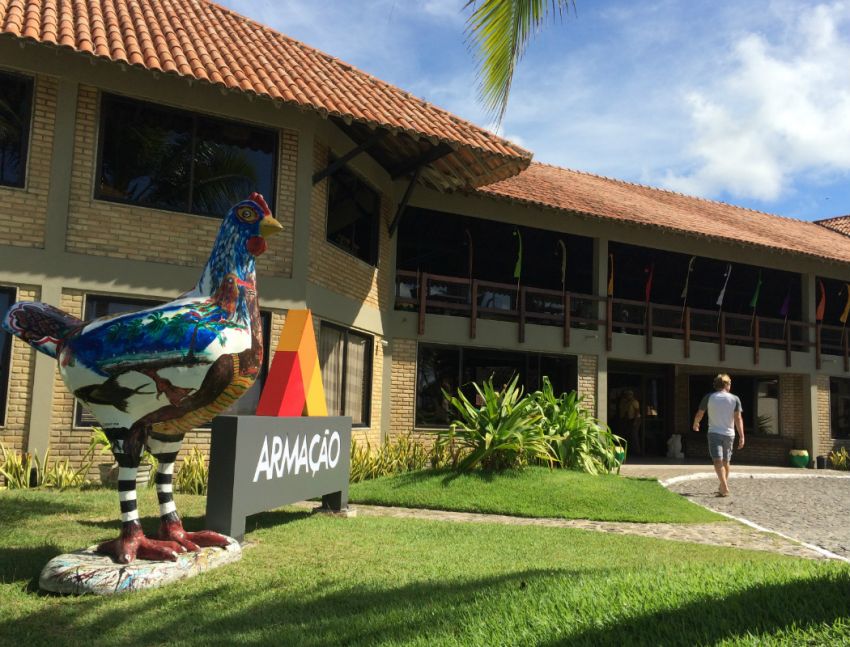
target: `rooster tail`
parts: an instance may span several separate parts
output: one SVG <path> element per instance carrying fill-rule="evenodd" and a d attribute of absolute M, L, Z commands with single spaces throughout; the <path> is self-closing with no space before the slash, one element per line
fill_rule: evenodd
<path fill-rule="evenodd" d="M 47 304 L 39 302 L 19 302 L 11 306 L 2 321 L 2 328 L 8 332 L 20 338 L 37 350 L 55 358 L 59 347 L 66 338 L 84 325 L 83 321 L 56 308 Z"/>

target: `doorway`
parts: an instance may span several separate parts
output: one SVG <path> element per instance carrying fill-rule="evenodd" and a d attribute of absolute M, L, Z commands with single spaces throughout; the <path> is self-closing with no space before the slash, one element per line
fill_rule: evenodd
<path fill-rule="evenodd" d="M 672 399 L 673 370 L 671 366 L 656 364 L 616 362 L 610 361 L 608 375 L 608 420 L 613 432 L 629 442 L 628 452 L 631 457 L 661 457 L 666 456 L 673 414 Z"/>

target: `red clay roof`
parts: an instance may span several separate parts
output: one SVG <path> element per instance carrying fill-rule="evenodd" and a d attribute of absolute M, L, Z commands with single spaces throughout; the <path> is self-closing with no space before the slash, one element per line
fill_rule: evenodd
<path fill-rule="evenodd" d="M 317 50 L 206 0 L 0 0 L 0 32 L 148 69 L 189 77 L 313 109 L 323 114 L 403 132 L 411 136 L 470 149 L 489 158 L 488 171 L 474 186 L 512 175 L 528 165 L 532 154 L 516 145 Z M 493 155 L 502 160 L 495 165 Z"/>
<path fill-rule="evenodd" d="M 816 224 L 839 232 L 850 237 L 850 215 L 831 218 L 815 221 Z"/>
<path fill-rule="evenodd" d="M 542 164 L 534 163 L 525 171 L 516 176 L 476 190 L 478 194 L 556 209 L 617 222 L 647 226 L 739 244 L 751 245 L 802 254 L 844 263 L 850 262 L 850 238 L 813 223 L 784 217 L 650 187 Z"/>

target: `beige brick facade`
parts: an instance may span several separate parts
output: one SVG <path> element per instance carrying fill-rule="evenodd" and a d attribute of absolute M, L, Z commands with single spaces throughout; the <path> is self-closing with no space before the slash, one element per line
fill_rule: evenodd
<path fill-rule="evenodd" d="M 598 372 L 598 359 L 596 355 L 579 355 L 577 371 L 578 369 L 577 393 L 583 399 L 583 403 L 586 408 L 594 413 L 595 416 L 599 416 L 596 406 L 597 378 Z"/>
<path fill-rule="evenodd" d="M 69 458 L 73 465 L 79 465 L 82 457 L 88 448 L 91 435 L 91 430 L 87 428 L 74 428 L 74 398 L 65 385 L 59 373 L 57 365 L 54 375 L 53 398 L 50 434 L 50 442 L 51 454 L 55 459 Z M 60 309 L 75 317 L 82 318 L 84 307 L 84 293 L 79 290 L 62 290 Z"/>
<path fill-rule="evenodd" d="M 392 343 L 391 394 L 391 409 L 389 433 L 393 439 L 413 432 L 415 425 L 416 367 L 417 359 L 417 341 L 409 339 L 396 338 Z"/>
<path fill-rule="evenodd" d="M 818 425 L 818 430 L 816 435 L 817 443 L 815 450 L 815 455 L 827 455 L 838 443 L 831 437 L 830 410 L 830 380 L 828 376 L 818 376 L 816 384 L 817 393 L 816 406 L 816 417 Z"/>
<path fill-rule="evenodd" d="M 24 188 L 0 187 L 0 245 L 23 247 L 44 248 L 47 206 L 56 106 L 57 82 L 54 77 L 38 76 L 34 83 L 33 113 L 28 151 L 25 184 Z"/>
<path fill-rule="evenodd" d="M 0 442 L 9 449 L 20 450 L 24 449 L 27 443 L 32 396 L 32 387 L 36 351 L 20 339 L 14 338 L 12 342 L 7 402 L 4 423 L 0 428 Z M 40 293 L 39 287 L 21 285 L 19 286 L 2 286 L 16 288 L 15 300 L 20 301 L 29 301 L 38 300 Z"/>
<path fill-rule="evenodd" d="M 121 204 L 93 199 L 96 189 L 96 163 L 99 93 L 95 88 L 82 86 L 79 92 L 74 143 L 74 157 L 66 245 L 67 251 L 96 256 L 156 262 L 203 268 L 221 223 L 219 219 Z M 294 230 L 295 179 L 297 155 L 297 132 L 283 130 L 280 137 L 278 197 L 275 215 L 285 228 L 278 239 L 257 262 L 258 275 L 290 277 Z"/>

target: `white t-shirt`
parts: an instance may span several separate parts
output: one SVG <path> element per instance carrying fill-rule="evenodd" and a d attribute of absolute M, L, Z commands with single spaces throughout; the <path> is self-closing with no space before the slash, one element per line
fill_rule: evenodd
<path fill-rule="evenodd" d="M 731 437 L 735 437 L 735 429 L 734 424 L 735 412 L 742 412 L 741 402 L 738 397 L 726 391 L 716 391 L 705 396 L 700 403 L 699 409 L 707 411 L 708 415 L 708 432 Z"/>

